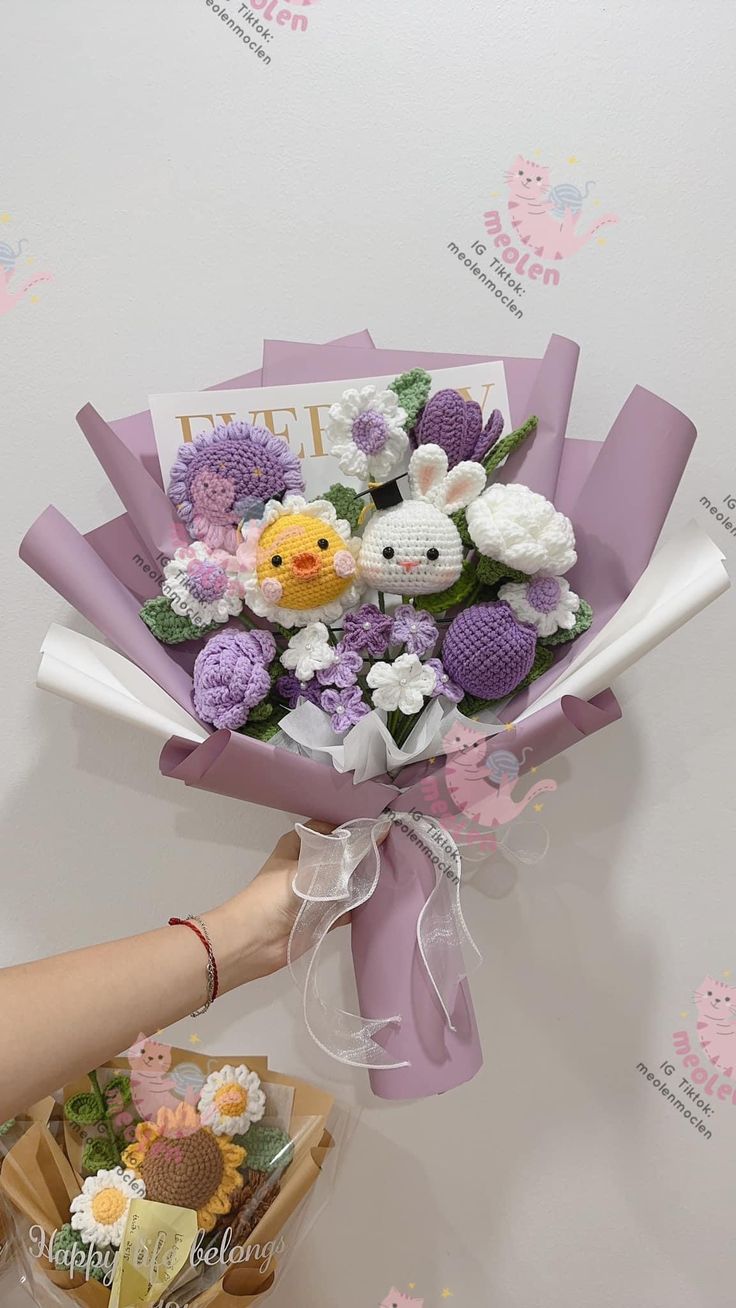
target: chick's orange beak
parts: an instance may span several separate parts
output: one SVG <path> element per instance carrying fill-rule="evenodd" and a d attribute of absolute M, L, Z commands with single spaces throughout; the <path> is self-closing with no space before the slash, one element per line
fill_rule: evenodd
<path fill-rule="evenodd" d="M 312 578 L 319 574 L 320 570 L 320 562 L 317 556 L 310 551 L 305 551 L 296 555 L 292 561 L 292 572 L 297 578 L 307 580 Z"/>

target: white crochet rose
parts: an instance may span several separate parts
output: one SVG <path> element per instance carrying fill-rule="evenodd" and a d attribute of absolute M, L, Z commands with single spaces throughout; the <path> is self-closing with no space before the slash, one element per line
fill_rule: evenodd
<path fill-rule="evenodd" d="M 346 390 L 338 403 L 331 405 L 326 430 L 328 440 L 343 472 L 366 481 L 384 481 L 391 477 L 402 464 L 409 449 L 409 439 L 404 429 L 407 413 L 398 403 L 398 396 L 390 390 L 378 392 L 375 386 L 369 385 L 358 390 L 353 388 Z"/>
<path fill-rule="evenodd" d="M 498 590 L 498 598 L 509 605 L 519 621 L 532 624 L 536 627 L 538 634 L 543 637 L 552 636 L 558 629 L 573 630 L 580 605 L 580 599 L 571 589 L 568 581 L 564 578 L 538 574 L 525 583 L 506 583 Z"/>
<path fill-rule="evenodd" d="M 570 569 L 577 560 L 573 527 L 568 518 L 557 510 L 545 497 L 520 484 L 497 484 L 493 485 L 467 507 L 467 519 L 469 535 L 480 552 L 493 560 L 532 575 L 541 570 L 558 576 Z"/>

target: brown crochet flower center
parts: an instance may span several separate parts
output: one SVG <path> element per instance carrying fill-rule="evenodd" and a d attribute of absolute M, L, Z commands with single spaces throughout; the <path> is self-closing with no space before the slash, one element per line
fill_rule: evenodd
<path fill-rule="evenodd" d="M 139 1168 L 146 1187 L 146 1196 L 149 1200 L 199 1210 L 205 1206 L 217 1190 L 223 1178 L 224 1162 L 219 1146 L 211 1132 L 202 1129 L 188 1136 L 177 1138 L 161 1138 L 151 1146 Z"/>

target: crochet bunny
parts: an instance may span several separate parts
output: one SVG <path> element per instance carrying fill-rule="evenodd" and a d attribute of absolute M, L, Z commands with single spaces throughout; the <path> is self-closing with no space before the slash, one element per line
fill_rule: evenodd
<path fill-rule="evenodd" d="M 412 498 L 386 510 L 376 512 L 369 520 L 364 533 L 359 558 L 359 569 L 365 582 L 383 592 L 405 595 L 429 594 L 442 591 L 453 584 L 462 572 L 463 548 L 460 536 L 449 515 L 464 507 L 481 494 L 486 484 L 486 473 L 478 462 L 461 461 L 448 474 L 448 459 L 444 450 L 435 444 L 424 444 L 416 450 L 409 461 L 409 476 Z"/>

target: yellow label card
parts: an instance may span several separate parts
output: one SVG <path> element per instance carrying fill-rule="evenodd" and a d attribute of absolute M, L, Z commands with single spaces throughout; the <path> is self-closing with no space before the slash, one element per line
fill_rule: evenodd
<path fill-rule="evenodd" d="M 198 1231 L 197 1214 L 192 1210 L 135 1198 L 131 1202 L 125 1231 L 117 1259 L 109 1308 L 138 1308 L 156 1303 L 187 1262 Z"/>

